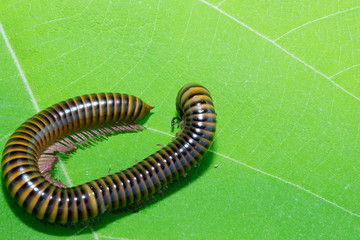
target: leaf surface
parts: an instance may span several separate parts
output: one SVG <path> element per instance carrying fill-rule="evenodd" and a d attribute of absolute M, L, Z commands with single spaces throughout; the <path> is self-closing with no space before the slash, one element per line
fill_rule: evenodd
<path fill-rule="evenodd" d="M 74 230 L 57 226 L 44 225 L 15 205 L 2 181 L 0 216 L 0 235 L 10 239 L 174 239 L 301 238 L 314 239 L 355 238 L 360 235 L 359 174 L 360 89 L 360 4 L 355 1 L 256 1 L 177 1 L 35 1 L 4 1 L 0 3 L 1 40 L 0 49 L 0 146 L 4 146 L 11 133 L 24 121 L 40 110 L 70 97 L 97 92 L 117 92 L 135 95 L 155 107 L 145 125 L 148 129 L 139 133 L 120 134 L 77 153 L 56 166 L 55 173 L 65 184 L 76 185 L 128 167 L 159 149 L 156 143 L 167 144 L 177 130 L 170 127 L 171 118 L 176 116 L 175 99 L 178 90 L 186 83 L 197 82 L 207 87 L 212 94 L 218 118 L 215 142 L 204 158 L 200 167 L 191 171 L 187 180 L 181 179 L 172 185 L 164 197 L 156 196 L 158 201 L 148 204 L 137 213 L 108 214 L 94 227 Z"/>

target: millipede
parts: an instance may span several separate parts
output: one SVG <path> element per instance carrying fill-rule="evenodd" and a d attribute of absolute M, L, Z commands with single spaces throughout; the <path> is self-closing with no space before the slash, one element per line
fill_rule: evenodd
<path fill-rule="evenodd" d="M 209 148 L 214 137 L 216 126 L 216 115 L 212 99 L 208 90 L 199 84 L 191 83 L 181 88 L 176 98 L 176 108 L 179 115 L 181 129 L 168 145 L 164 145 L 161 149 L 129 168 L 77 186 L 68 187 L 59 180 L 53 179 L 50 172 L 58 160 L 58 153 L 70 154 L 82 146 L 86 147 L 95 141 L 109 136 L 119 132 L 134 132 L 144 129 L 142 125 L 136 123 L 147 115 L 153 107 L 138 98 L 131 95 L 115 93 L 105 93 L 85 95 L 68 99 L 39 112 L 22 124 L 10 137 L 5 146 L 2 157 L 2 173 L 5 185 L 16 202 L 28 212 L 43 221 L 51 223 L 58 223 L 63 225 L 90 222 L 104 213 L 133 206 L 166 187 L 171 182 L 184 174 L 196 165 Z"/>

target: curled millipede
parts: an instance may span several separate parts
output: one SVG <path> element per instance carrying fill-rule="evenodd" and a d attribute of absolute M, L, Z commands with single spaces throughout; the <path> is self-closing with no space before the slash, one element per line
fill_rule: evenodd
<path fill-rule="evenodd" d="M 146 199 L 155 193 L 167 188 L 167 184 L 178 177 L 184 175 L 189 170 L 196 165 L 211 145 L 214 136 L 216 125 L 216 116 L 211 96 L 207 89 L 197 84 L 192 83 L 184 86 L 179 92 L 176 99 L 176 107 L 182 121 L 182 129 L 170 143 L 151 155 L 128 169 L 73 187 L 68 187 L 59 180 L 54 180 L 49 172 L 54 166 L 57 160 L 56 152 L 61 152 L 67 154 L 75 151 L 81 146 L 85 147 L 97 140 L 119 132 L 139 131 L 145 127 L 135 123 L 143 118 L 153 108 L 138 98 L 130 95 L 114 93 L 106 93 L 86 95 L 69 99 L 54 105 L 38 113 L 26 121 L 12 134 L 5 147 L 2 158 L 2 172 L 4 181 L 12 196 L 19 205 L 38 218 L 46 222 L 63 224 L 90 221 L 106 212 L 142 204 L 141 200 Z"/>

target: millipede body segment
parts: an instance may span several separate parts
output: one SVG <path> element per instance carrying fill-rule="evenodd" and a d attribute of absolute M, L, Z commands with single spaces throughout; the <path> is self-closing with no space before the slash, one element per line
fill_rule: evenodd
<path fill-rule="evenodd" d="M 122 131 L 137 131 L 144 127 L 135 123 L 148 114 L 152 107 L 136 97 L 124 94 L 112 93 L 93 94 L 72 98 L 54 105 L 38 113 L 26 121 L 12 134 L 5 147 L 2 158 L 2 173 L 4 181 L 12 196 L 19 205 L 38 218 L 51 223 L 67 224 L 87 221 L 106 212 L 127 207 L 144 199 L 158 191 L 196 165 L 211 145 L 216 126 L 216 116 L 211 96 L 207 89 L 197 84 L 192 83 L 184 86 L 179 92 L 176 99 L 177 110 L 183 122 L 183 128 L 171 142 L 158 151 L 128 169 L 73 187 L 68 187 L 59 181 L 52 179 L 49 171 L 57 161 L 56 152 L 63 152 L 68 153 L 77 149 L 78 145 L 85 146 L 95 140 Z"/>

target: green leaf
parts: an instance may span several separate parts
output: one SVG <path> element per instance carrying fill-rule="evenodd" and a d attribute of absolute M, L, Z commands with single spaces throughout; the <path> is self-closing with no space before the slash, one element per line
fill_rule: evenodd
<path fill-rule="evenodd" d="M 0 3 L 1 40 L 0 45 L 0 143 L 2 148 L 15 128 L 38 110 L 70 97 L 96 92 L 116 92 L 132 94 L 156 107 L 145 124 L 148 129 L 140 133 L 120 134 L 85 150 L 81 150 L 56 167 L 56 174 L 64 183 L 76 185 L 105 175 L 128 167 L 159 149 L 156 143 L 167 144 L 176 131 L 171 129 L 170 120 L 176 115 L 175 98 L 179 89 L 186 83 L 199 82 L 211 91 L 218 116 L 216 139 L 200 167 L 191 171 L 187 181 L 182 179 L 172 185 L 164 197 L 156 196 L 158 201 L 148 204 L 137 213 L 108 214 L 94 227 L 74 230 L 57 226 L 44 225 L 15 205 L 2 181 L 0 215 L 2 239 L 223 239 L 254 238 L 265 239 L 303 238 L 314 239 L 354 239 L 360 235 L 359 175 L 360 133 L 360 5 L 354 1 L 237 1 L 233 0 L 135 1 L 34 1 L 4 1 Z"/>

